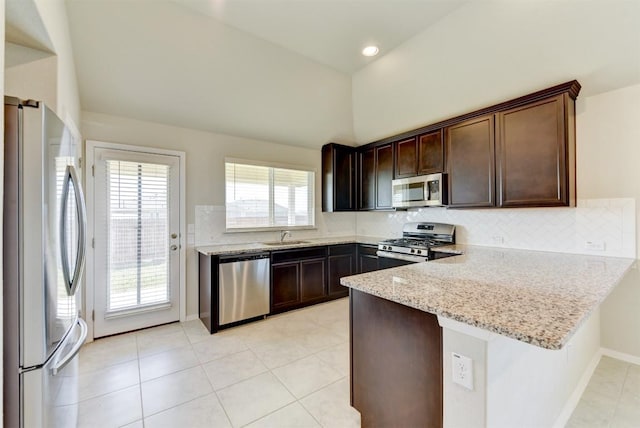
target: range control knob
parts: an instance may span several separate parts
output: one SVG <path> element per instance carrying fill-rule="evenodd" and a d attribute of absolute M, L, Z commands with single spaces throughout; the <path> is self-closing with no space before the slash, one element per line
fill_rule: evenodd
<path fill-rule="evenodd" d="M 417 250 L 417 254 L 421 254 L 423 252 L 421 250 Z"/>
<path fill-rule="evenodd" d="M 415 249 L 411 249 L 410 251 L 412 254 L 415 253 Z"/>

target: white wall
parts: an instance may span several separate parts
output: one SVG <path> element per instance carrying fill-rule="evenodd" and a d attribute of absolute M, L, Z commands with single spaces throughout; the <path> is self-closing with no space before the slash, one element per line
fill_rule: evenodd
<path fill-rule="evenodd" d="M 579 100 L 577 107 L 577 160 L 578 190 L 580 197 L 596 198 L 601 197 L 632 197 L 640 202 L 640 84 Z M 603 305 L 601 313 L 602 327 L 602 346 L 616 351 L 640 357 L 640 276 L 637 270 L 632 270 L 610 295 Z M 640 206 L 636 217 L 640 220 Z"/>
<path fill-rule="evenodd" d="M 57 109 L 57 82 L 58 58 L 53 54 L 6 42 L 5 49 L 6 60 L 5 79 L 5 94 L 23 99 L 32 99 L 44 102 L 48 106 L 53 109 Z"/>
<path fill-rule="evenodd" d="M 352 141 L 351 80 L 349 76 L 290 51 L 198 13 L 176 1 L 69 1 L 67 5 L 77 54 L 82 60 L 78 67 L 78 77 L 84 110 L 249 138 L 315 147 L 330 141 Z"/>
<path fill-rule="evenodd" d="M 80 101 L 73 53 L 65 4 L 63 0 L 29 0 L 35 3 L 50 39 L 53 45 L 53 49 L 58 58 L 57 83 L 56 91 L 57 99 L 57 104 L 54 109 L 58 115 L 67 123 L 79 129 L 80 119 Z"/>
<path fill-rule="evenodd" d="M 583 86 L 582 97 L 640 83 L 640 40 L 637 29 L 640 25 L 640 2 L 614 0 L 588 1 L 472 1 L 457 9 L 432 26 L 353 75 L 353 116 L 356 141 L 365 143 L 487 106 L 576 78 Z"/>
<path fill-rule="evenodd" d="M 294 238 L 308 238 L 327 235 L 353 235 L 355 231 L 355 213 L 331 214 L 321 213 L 320 172 L 321 162 L 320 151 L 316 150 L 199 131 L 89 112 L 82 112 L 82 133 L 85 139 L 185 151 L 186 155 L 186 199 L 187 223 L 196 225 L 196 245 L 204 245 L 228 242 L 254 242 L 258 240 L 275 240 L 279 232 L 223 234 L 224 220 L 224 158 L 229 157 L 309 166 L 316 170 L 316 231 L 293 231 Z M 187 248 L 187 317 L 193 317 L 198 315 L 198 289 L 197 254 L 192 243 Z"/>

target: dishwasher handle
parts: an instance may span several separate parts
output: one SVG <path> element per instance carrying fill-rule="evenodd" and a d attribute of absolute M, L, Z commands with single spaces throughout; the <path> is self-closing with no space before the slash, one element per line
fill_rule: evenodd
<path fill-rule="evenodd" d="M 230 263 L 262 259 L 266 259 L 270 258 L 270 252 L 262 252 L 260 253 L 249 253 L 230 255 L 220 256 L 219 263 Z"/>

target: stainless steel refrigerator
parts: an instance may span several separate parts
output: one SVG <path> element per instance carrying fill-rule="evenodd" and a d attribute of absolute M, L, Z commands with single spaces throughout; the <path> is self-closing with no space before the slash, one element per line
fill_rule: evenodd
<path fill-rule="evenodd" d="M 4 423 L 4 427 L 74 427 L 77 421 L 78 385 L 78 352 L 86 338 L 87 327 L 79 315 L 82 274 L 85 260 L 86 222 L 84 199 L 77 173 L 77 138 L 53 112 L 42 103 L 5 97 L 3 268 Z"/>

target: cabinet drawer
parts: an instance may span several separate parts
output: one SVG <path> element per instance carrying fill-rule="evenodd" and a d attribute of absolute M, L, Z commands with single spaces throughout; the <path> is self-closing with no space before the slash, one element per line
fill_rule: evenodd
<path fill-rule="evenodd" d="M 339 244 L 337 245 L 333 245 L 328 247 L 328 252 L 329 256 L 342 255 L 353 254 L 355 250 L 355 244 Z"/>
<path fill-rule="evenodd" d="M 304 248 L 300 248 L 287 250 L 273 251 L 271 254 L 271 264 L 309 258 L 313 258 L 326 257 L 327 253 L 327 246 L 320 246 L 318 247 Z"/>
<path fill-rule="evenodd" d="M 359 244 L 358 249 L 358 253 L 361 255 L 371 255 L 376 256 L 377 250 L 377 245 L 376 245 Z"/>

